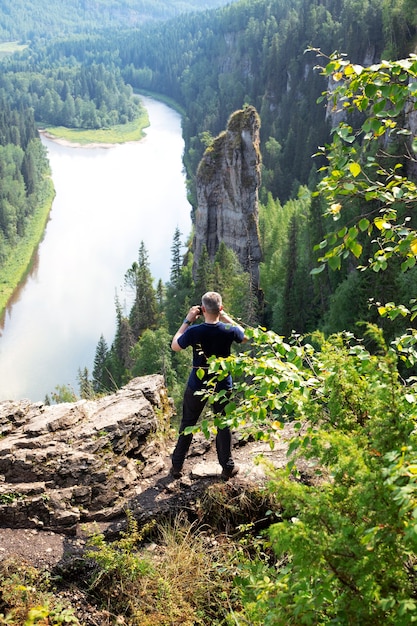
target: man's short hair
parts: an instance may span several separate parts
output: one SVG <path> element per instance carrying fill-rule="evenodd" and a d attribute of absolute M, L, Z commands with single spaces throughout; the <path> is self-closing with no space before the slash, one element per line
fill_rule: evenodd
<path fill-rule="evenodd" d="M 202 297 L 202 304 L 205 308 L 208 313 L 219 313 L 221 309 L 222 303 L 222 298 L 220 294 L 214 291 L 205 293 Z"/>

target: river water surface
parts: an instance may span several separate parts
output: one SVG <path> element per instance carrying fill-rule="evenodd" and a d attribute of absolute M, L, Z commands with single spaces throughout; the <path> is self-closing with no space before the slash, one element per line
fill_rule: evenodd
<path fill-rule="evenodd" d="M 28 398 L 32 401 L 42 400 L 59 385 L 71 386 L 78 394 L 77 372 L 87 366 L 91 376 L 97 343 L 102 333 L 110 347 L 114 337 L 115 325 L 115 296 L 130 309 L 129 295 L 123 290 L 123 278 L 126 271 L 138 257 L 139 244 L 143 240 L 149 255 L 150 269 L 156 283 L 160 278 L 165 282 L 169 279 L 173 234 L 178 225 L 185 241 L 191 229 L 190 206 L 187 200 L 182 161 L 183 145 L 180 116 L 166 105 L 144 97 L 151 124 L 143 141 L 106 148 L 71 148 L 43 138 L 48 151 L 56 194 L 43 240 L 39 247 L 32 271 L 8 308 L 0 333 L 0 400 Z"/>

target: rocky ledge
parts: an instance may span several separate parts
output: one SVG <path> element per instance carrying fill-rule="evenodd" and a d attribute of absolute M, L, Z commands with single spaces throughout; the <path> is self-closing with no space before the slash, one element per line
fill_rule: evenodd
<path fill-rule="evenodd" d="M 173 516 L 182 509 L 198 516 L 198 503 L 212 484 L 221 480 L 214 442 L 199 435 L 195 436 L 186 462 L 184 475 L 179 481 L 169 477 L 170 454 L 176 438 L 166 438 L 173 410 L 162 376 L 154 375 L 134 379 L 116 393 L 91 401 L 87 400 L 50 406 L 26 401 L 0 402 L 0 551 L 10 552 L 10 532 L 14 533 L 13 544 L 17 541 L 17 529 L 23 529 L 22 533 L 40 533 L 45 538 L 48 534 L 81 537 L 93 521 L 110 537 L 118 535 L 126 526 L 126 508 L 142 524 L 166 516 Z M 262 454 L 277 467 L 283 467 L 287 461 L 288 440 L 294 433 L 291 424 L 287 424 L 277 437 L 272 450 L 268 442 L 242 440 L 236 432 L 233 437 L 234 457 L 241 470 L 229 488 L 237 497 L 247 489 L 262 484 L 266 475 L 256 459 Z M 30 553 L 28 535 L 24 534 L 26 548 L 24 554 Z"/>
<path fill-rule="evenodd" d="M 120 514 L 127 503 L 139 494 L 148 476 L 164 468 L 165 464 L 154 443 L 149 443 L 160 419 L 169 420 L 172 414 L 172 406 L 169 400 L 162 376 L 157 375 L 134 379 L 117 393 L 93 401 L 83 400 L 50 406 L 26 401 L 9 401 L 0 403 L 0 526 L 12 528 L 33 528 L 72 533 L 79 522 L 110 520 Z"/>

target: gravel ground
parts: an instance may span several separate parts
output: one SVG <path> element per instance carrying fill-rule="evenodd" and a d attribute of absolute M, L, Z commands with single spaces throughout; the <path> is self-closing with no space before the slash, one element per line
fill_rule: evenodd
<path fill-rule="evenodd" d="M 68 537 L 48 531 L 40 531 L 33 529 L 22 529 L 0 528 L 0 558 L 12 557 L 21 558 L 38 568 L 49 568 L 55 565 L 62 560 L 66 551 L 78 549 L 82 546 L 84 540 L 71 538 L 70 543 Z"/>

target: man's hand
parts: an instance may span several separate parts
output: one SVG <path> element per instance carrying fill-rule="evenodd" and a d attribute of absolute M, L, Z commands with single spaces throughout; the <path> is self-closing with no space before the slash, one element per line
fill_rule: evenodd
<path fill-rule="evenodd" d="M 184 333 L 191 324 L 197 320 L 201 313 L 201 309 L 199 305 L 193 305 L 189 310 L 180 327 L 177 332 L 174 336 L 172 340 L 171 346 L 172 350 L 176 351 L 180 351 L 181 347 L 178 343 L 177 339 Z"/>
<path fill-rule="evenodd" d="M 195 305 L 190 308 L 188 313 L 187 314 L 186 319 L 191 323 L 195 322 L 201 314 L 201 309 L 200 305 Z"/>

